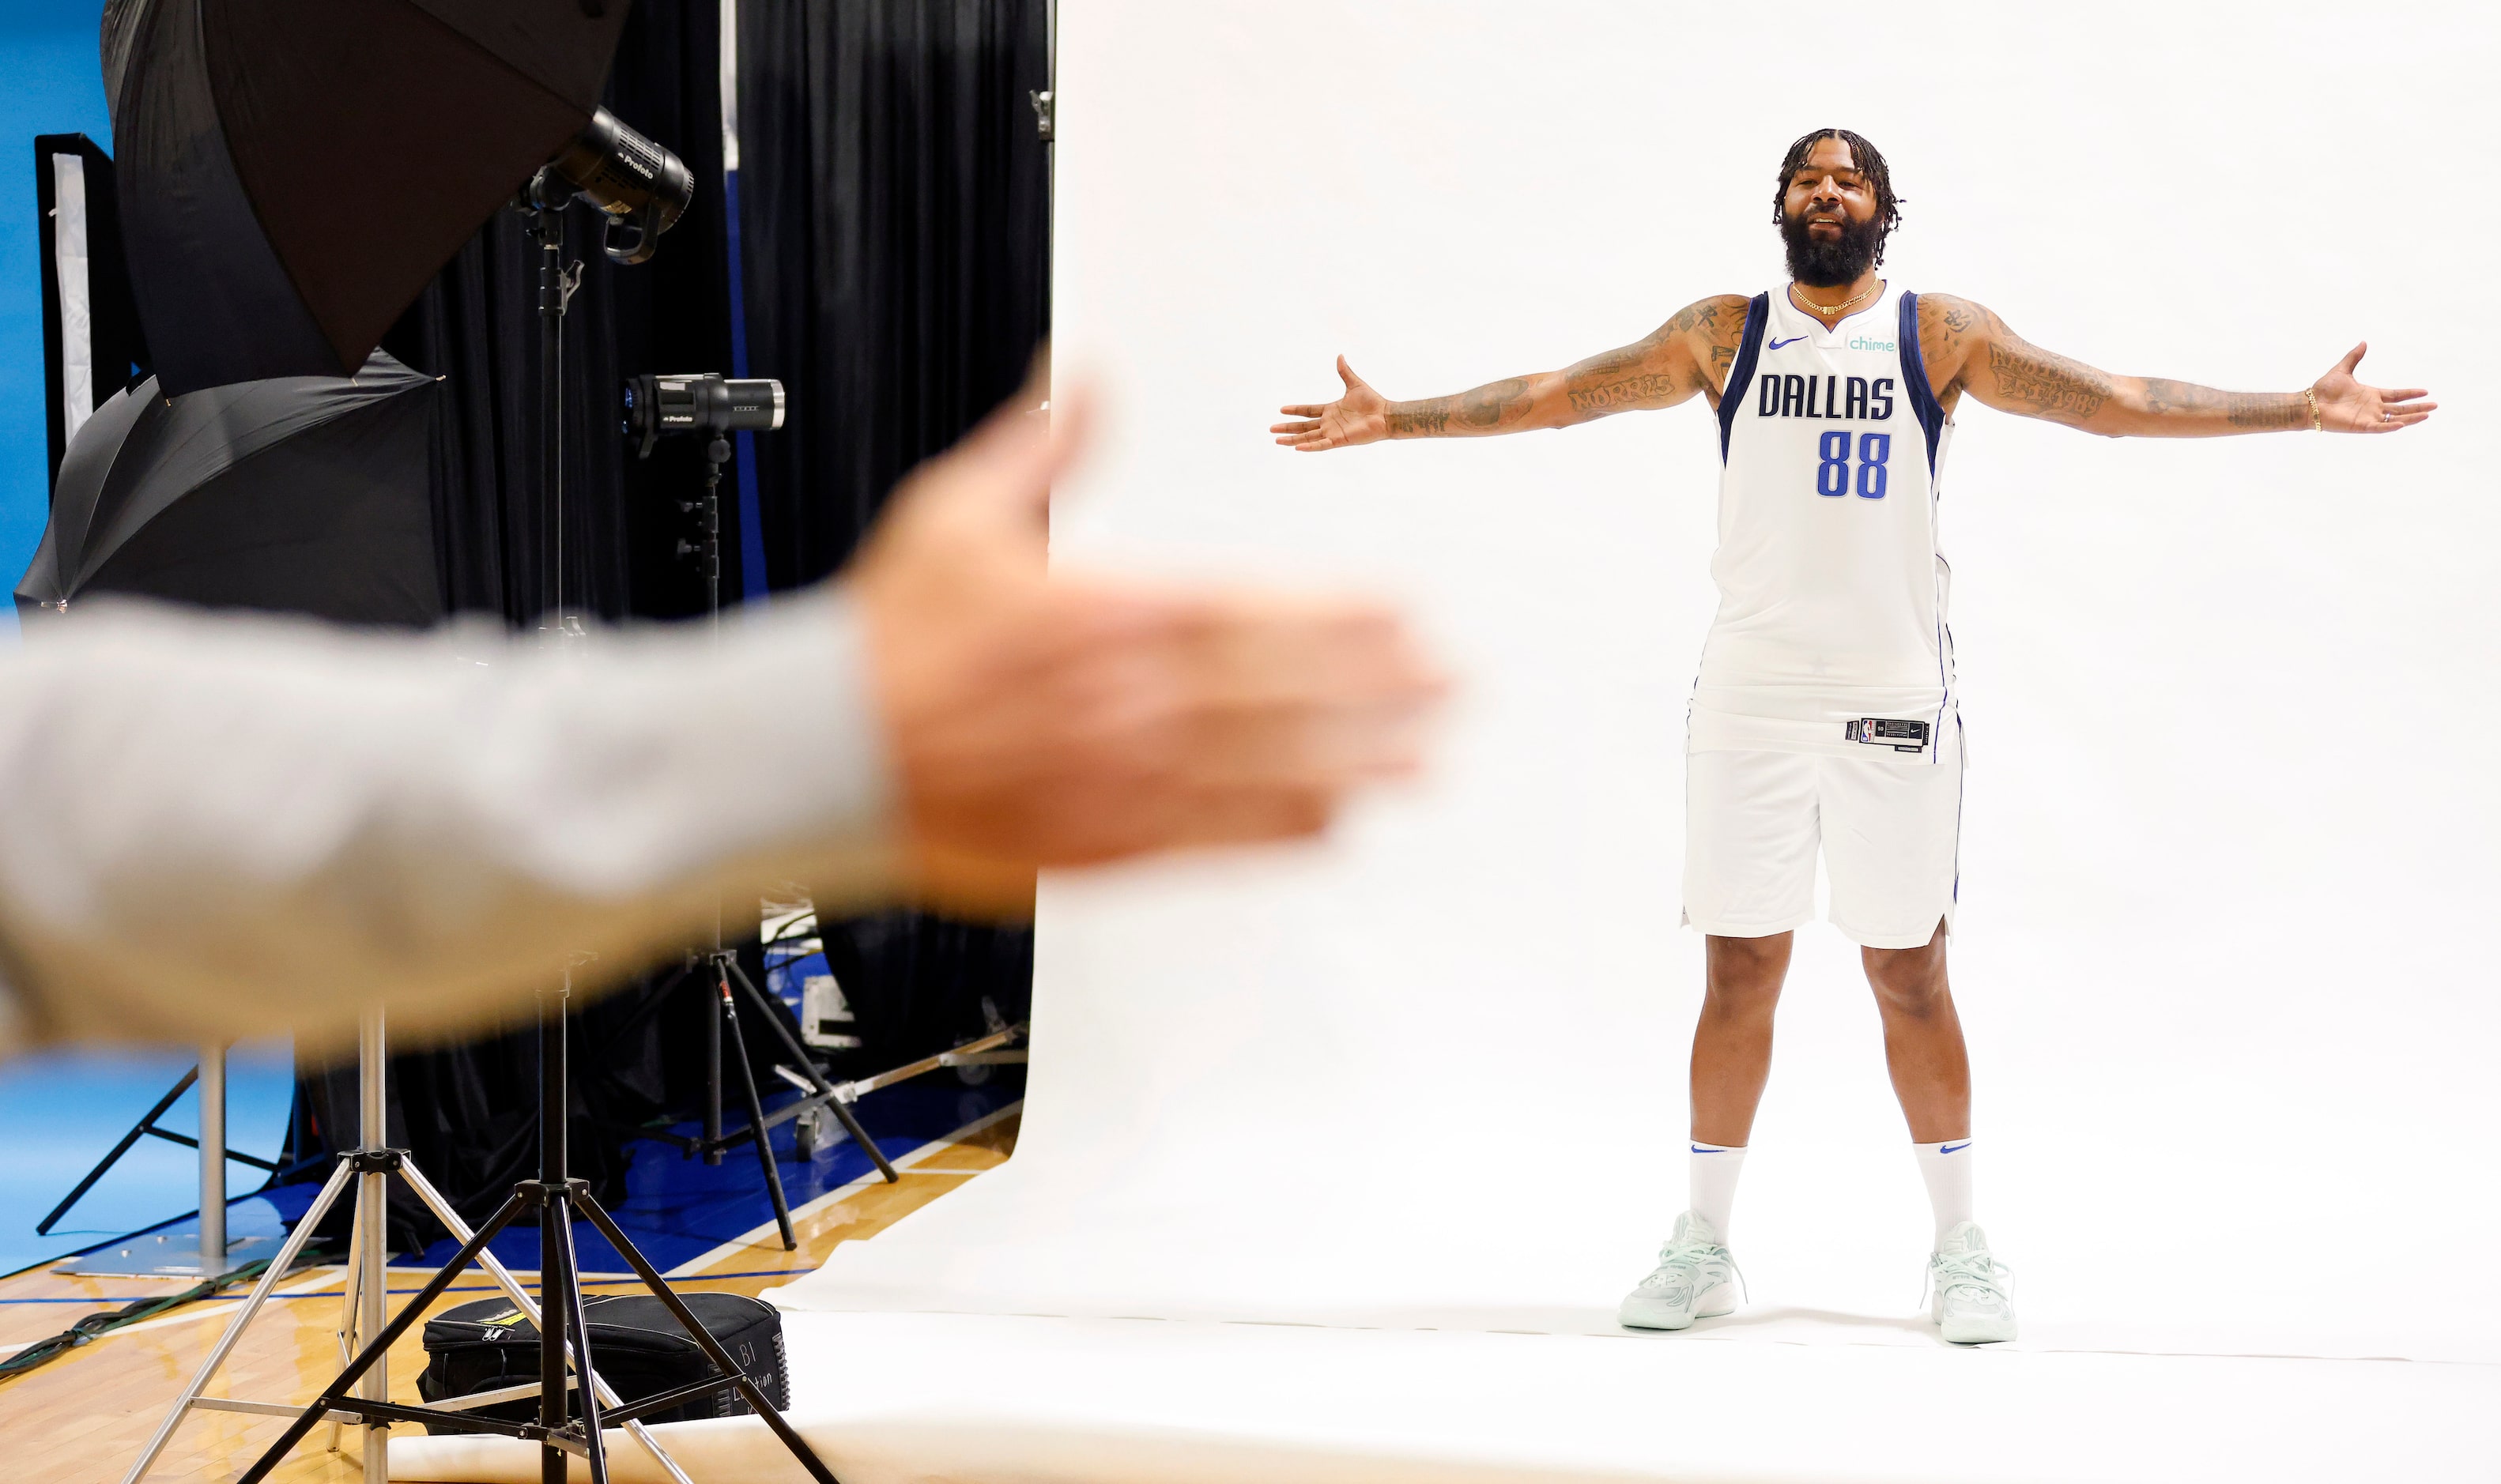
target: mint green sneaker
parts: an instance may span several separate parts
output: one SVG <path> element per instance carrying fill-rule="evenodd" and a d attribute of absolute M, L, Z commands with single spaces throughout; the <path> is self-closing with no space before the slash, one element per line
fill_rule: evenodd
<path fill-rule="evenodd" d="M 1982 1228 L 1966 1220 L 1950 1229 L 1929 1260 L 1928 1278 L 1932 1294 L 1931 1316 L 1944 1339 L 1958 1344 L 1976 1344 L 2013 1340 L 2017 1335 L 2017 1323 L 2007 1287 L 2012 1271 L 1992 1257 Z"/>
<path fill-rule="evenodd" d="M 1659 1265 L 1619 1305 L 1618 1324 L 1632 1328 L 1673 1331 L 1688 1327 L 1697 1317 L 1714 1317 L 1734 1312 L 1737 1268 L 1709 1220 L 1689 1210 L 1678 1218 L 1673 1235 L 1661 1251 Z"/>

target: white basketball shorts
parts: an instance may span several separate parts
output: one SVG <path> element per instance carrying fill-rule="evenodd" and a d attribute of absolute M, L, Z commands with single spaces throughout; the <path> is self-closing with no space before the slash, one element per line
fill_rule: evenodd
<path fill-rule="evenodd" d="M 1958 745 L 1953 756 L 1923 767 L 1876 758 L 1752 750 L 1704 750 L 1688 752 L 1684 922 L 1708 935 L 1748 938 L 1787 932 L 1814 919 L 1816 864 L 1819 848 L 1829 883 L 1829 919 L 1847 938 L 1863 946 L 1895 949 L 1924 946 L 1954 912 L 1963 768 Z"/>

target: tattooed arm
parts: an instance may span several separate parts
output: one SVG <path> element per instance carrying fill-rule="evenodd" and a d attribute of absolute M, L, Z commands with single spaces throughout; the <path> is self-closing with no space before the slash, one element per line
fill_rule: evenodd
<path fill-rule="evenodd" d="M 1965 390 L 1988 407 L 2113 437 L 2206 437 L 2275 431 L 2311 431 L 2315 397 L 2318 426 L 2330 432 L 2389 433 L 2424 420 L 2436 408 L 2423 389 L 2384 389 L 2357 382 L 2352 374 L 2367 347 L 2358 346 L 2304 392 L 2234 393 L 2165 379 L 2115 376 L 2026 343 L 1991 312 L 1970 301 L 1937 293 L 1919 298 L 1919 334 L 1922 353 L 1932 386 L 1949 412 Z"/>
<path fill-rule="evenodd" d="M 1346 393 L 1333 404 L 1287 405 L 1280 410 L 1292 420 L 1272 426 L 1279 445 L 1301 451 L 1319 451 L 1394 438 L 1480 436 L 1566 427 L 1619 412 L 1669 408 L 1701 393 L 1715 405 L 1743 331 L 1748 302 L 1741 296 L 1717 296 L 1693 303 L 1640 342 L 1580 361 L 1565 370 L 1495 381 L 1456 395 L 1408 402 L 1388 402 L 1353 373 L 1342 355 L 1337 363 Z"/>

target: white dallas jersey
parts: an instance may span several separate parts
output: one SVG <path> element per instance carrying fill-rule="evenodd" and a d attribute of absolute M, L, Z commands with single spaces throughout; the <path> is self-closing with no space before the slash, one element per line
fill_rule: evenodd
<path fill-rule="evenodd" d="M 1887 286 L 1875 303 L 1827 330 L 1779 291 L 1754 298 L 1718 410 L 1723 465 L 1713 576 L 1721 595 L 1693 694 L 1688 739 L 1694 749 L 1741 748 L 1876 757 L 1916 764 L 1959 759 L 1951 636 L 1947 628 L 1948 569 L 1936 543 L 1939 478 L 1951 429 L 1926 379 L 1918 346 L 1917 295 Z"/>

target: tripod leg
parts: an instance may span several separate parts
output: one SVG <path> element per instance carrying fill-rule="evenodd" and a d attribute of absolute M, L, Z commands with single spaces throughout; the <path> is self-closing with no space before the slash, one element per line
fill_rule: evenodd
<path fill-rule="evenodd" d="M 631 1267 L 647 1288 L 661 1301 L 712 1363 L 725 1376 L 729 1377 L 742 1398 L 819 1484 L 840 1484 L 834 1475 L 754 1382 L 717 1341 L 594 1199 L 585 1195 L 579 1201 L 584 1213 Z"/>
<path fill-rule="evenodd" d="M 339 1327 L 334 1335 L 339 1366 L 344 1369 L 353 1358 L 353 1337 L 357 1328 L 360 1299 L 364 1291 L 362 1228 L 364 1219 L 364 1201 L 358 1200 L 351 1211 L 347 1274 L 342 1294 Z M 343 1436 L 343 1423 L 335 1418 L 329 1420 L 325 1451 L 334 1454 L 340 1453 Z"/>
<path fill-rule="evenodd" d="M 728 978 L 724 975 L 719 982 L 720 1019 L 725 1023 L 734 1048 L 736 1064 L 750 1119 L 750 1128 L 785 1250 L 796 1250 L 797 1244 L 786 1200 L 770 1140 Z"/>
<path fill-rule="evenodd" d="M 387 1176 L 376 1171 L 360 1175 L 360 1205 L 365 1206 L 366 1218 L 361 1231 L 358 1274 L 362 1295 L 359 1301 L 359 1336 L 383 1326 L 387 1317 Z M 388 1426 L 368 1422 L 361 1434 L 360 1454 L 365 1484 L 388 1484 Z M 384 1355 L 366 1370 L 359 1391 L 366 1401 L 388 1402 L 388 1359 Z"/>
<path fill-rule="evenodd" d="M 425 1309 L 455 1281 L 461 1270 L 530 1203 L 527 1193 L 517 1189 L 464 1246 L 424 1285 L 396 1317 L 391 1319 L 350 1363 L 254 1463 L 236 1484 L 259 1484 L 331 1409 L 347 1400 L 358 1379 L 421 1317 Z"/>
<path fill-rule="evenodd" d="M 724 955 L 722 966 L 738 987 L 749 997 L 759 1015 L 796 1064 L 796 1070 L 809 1079 L 818 1094 L 832 1094 L 834 1087 L 817 1069 L 810 1053 L 778 1013 L 772 1000 L 747 976 L 733 955 Z"/>
<path fill-rule="evenodd" d="M 898 1172 L 867 1134 L 848 1106 L 836 1093 L 834 1086 L 818 1072 L 806 1049 L 774 1011 L 771 1002 L 744 973 L 734 958 L 727 958 L 722 965 L 750 999 L 767 1026 L 774 1032 L 785 1050 L 798 1062 L 798 1069 L 814 1085 L 817 1095 L 824 1098 L 828 1108 L 873 1163 L 888 1184 L 899 1180 Z"/>
<path fill-rule="evenodd" d="M 718 1166 L 722 1161 L 720 1145 L 722 1135 L 721 1024 L 719 1009 L 716 1007 L 715 1012 L 706 1018 L 706 1099 L 703 1111 L 704 1161 L 708 1166 Z"/>
<path fill-rule="evenodd" d="M 563 1303 L 563 1329 L 567 1336 L 561 1351 L 546 1343 L 549 1327 L 542 1321 L 543 1358 L 553 1356 L 553 1367 L 543 1367 L 543 1377 L 550 1369 L 557 1378 L 555 1396 L 560 1408 L 562 1402 L 561 1378 L 566 1350 L 574 1361 L 586 1450 L 586 1463 L 591 1484 L 608 1484 L 609 1473 L 604 1451 L 599 1401 L 591 1384 L 592 1361 L 576 1247 L 571 1231 L 571 1213 L 568 1197 L 558 1196 L 548 1204 L 554 1218 L 548 1229 L 555 1237 L 547 1253 L 560 1267 L 560 1292 L 548 1295 L 548 1303 Z M 561 1456 L 550 1451 L 559 1471 L 564 1468 Z"/>
<path fill-rule="evenodd" d="M 364 1246 L 362 1237 L 364 1217 L 363 1203 L 359 1202 L 351 1210 L 347 1280 L 342 1292 L 340 1325 L 336 1333 L 340 1365 L 344 1367 L 352 1357 L 352 1337 L 357 1328 L 360 1299 L 364 1290 L 362 1275 Z"/>
<path fill-rule="evenodd" d="M 125 1477 L 124 1484 L 137 1484 L 160 1455 L 184 1416 L 207 1387 L 244 1333 L 309 1240 L 321 1218 L 349 1183 L 353 1168 L 343 1159 L 253 1288 Z"/>
<path fill-rule="evenodd" d="M 846 1104 L 837 1098 L 828 1101 L 827 1107 L 842 1124 L 850 1137 L 868 1156 L 887 1183 L 899 1182 L 899 1172 L 874 1142 Z"/>
<path fill-rule="evenodd" d="M 466 1241 L 472 1234 L 466 1223 L 414 1165 L 403 1160 L 398 1171 L 431 1212 L 444 1223 L 455 1240 Z M 482 1250 L 477 1262 L 533 1325 L 541 1325 L 539 1303 L 489 1250 Z M 626 1432 L 658 1463 L 677 1484 L 694 1483 L 653 1438 L 640 1419 L 625 1423 Z M 577 1353 L 573 1360 L 578 1377 L 587 1375 L 602 1407 L 620 1408 L 624 1405 L 618 1394 Z"/>
<path fill-rule="evenodd" d="M 36 1227 L 37 1235 L 49 1235 L 54 1224 L 143 1137 L 151 1132 L 155 1121 L 198 1079 L 198 1070 L 195 1065 L 121 1138 L 50 1213 Z"/>
<path fill-rule="evenodd" d="M 567 1422 L 566 1386 L 566 1353 L 577 1338 L 571 1332 L 571 1306 L 566 1296 L 572 1289 L 563 1270 L 561 1233 L 568 1213 L 551 1191 L 543 1196 L 539 1212 L 541 1256 L 539 1325 L 542 1348 L 538 1422 L 552 1434 Z M 567 1468 L 563 1451 L 550 1441 L 542 1441 L 542 1484 L 566 1484 Z"/>

